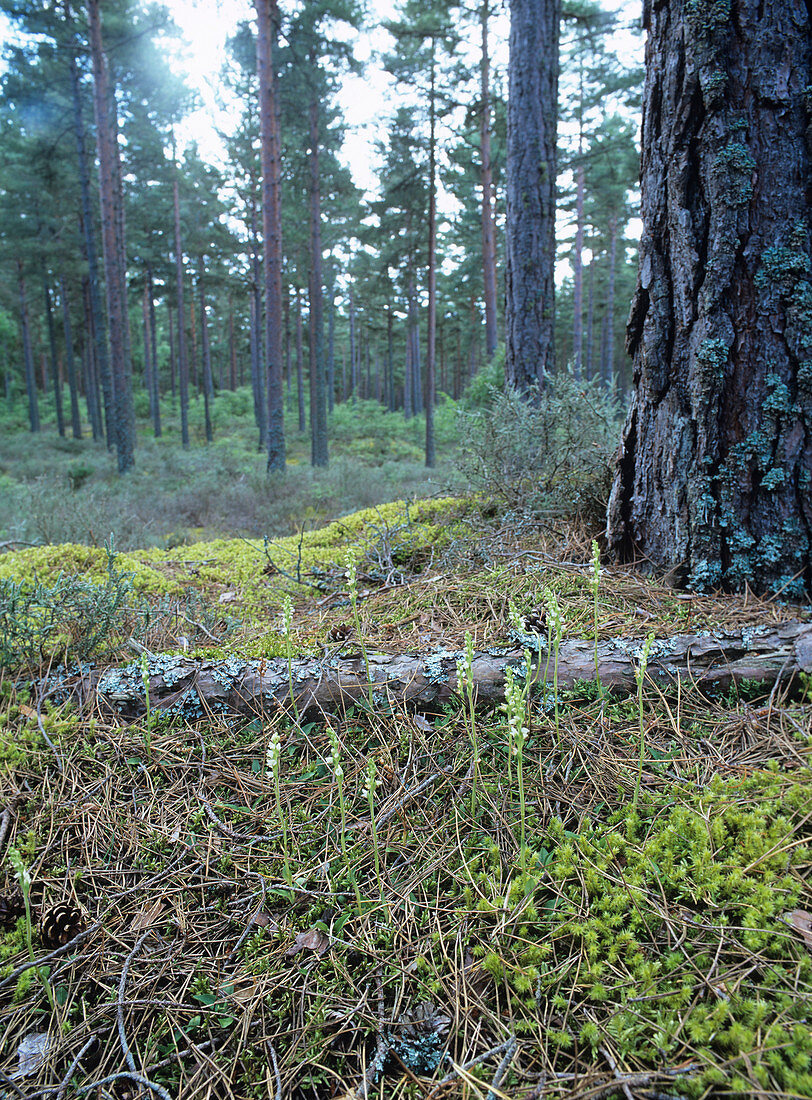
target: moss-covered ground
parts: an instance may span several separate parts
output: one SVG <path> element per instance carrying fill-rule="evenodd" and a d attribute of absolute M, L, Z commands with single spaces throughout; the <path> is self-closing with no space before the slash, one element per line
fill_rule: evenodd
<path fill-rule="evenodd" d="M 670 696 L 645 683 L 639 698 L 603 698 L 594 684 L 558 698 L 531 698 L 513 729 L 527 730 L 520 746 L 504 711 L 473 711 L 464 698 L 441 714 L 407 713 L 396 706 L 321 716 L 170 718 L 154 710 L 132 722 L 42 692 L 45 668 L 77 658 L 88 629 L 43 612 L 77 575 L 85 587 L 68 590 L 75 603 L 106 594 L 110 628 L 81 659 L 94 665 L 133 659 L 131 641 L 151 649 L 257 654 L 285 652 L 284 597 L 294 604 L 289 638 L 295 652 L 319 650 L 346 627 L 365 645 L 402 650 L 505 640 L 510 604 L 526 614 L 555 592 L 568 636 L 591 636 L 593 621 L 589 536 L 577 531 L 511 533 L 480 501 L 437 501 L 368 510 L 282 541 L 225 540 L 119 555 L 111 571 L 106 554 L 77 546 L 38 548 L 0 557 L 0 581 L 16 587 L 18 630 L 35 637 L 24 667 L 8 658 L 0 676 L 0 936 L 0 1093 L 17 1096 L 151 1095 L 181 1097 L 401 1098 L 812 1097 L 812 696 L 803 686 L 769 693 L 750 683 L 711 699 L 688 687 Z M 600 577 L 597 635 L 665 634 L 807 616 L 808 610 L 745 598 L 692 597 L 630 572 L 605 568 Z M 60 902 L 70 908 L 74 938 L 56 951 L 43 944 L 39 921 Z M 30 872 L 31 960 L 27 916 L 5 917 L 17 887 L 11 852 Z M 347 554 L 358 570 L 358 631 L 350 605 Z M 41 1058 L 21 1064 L 19 1048 L 38 1033 Z"/>

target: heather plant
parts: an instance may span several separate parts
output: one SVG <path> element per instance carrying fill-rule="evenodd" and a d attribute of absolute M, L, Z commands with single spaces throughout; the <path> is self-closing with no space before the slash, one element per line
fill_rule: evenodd
<path fill-rule="evenodd" d="M 489 408 L 460 414 L 464 417 L 460 470 L 471 486 L 513 509 L 546 517 L 575 516 L 603 522 L 610 483 L 610 459 L 616 445 L 621 423 L 620 404 L 597 383 L 578 380 L 568 367 L 545 379 L 544 385 L 525 397 L 516 390 L 494 391 Z"/>

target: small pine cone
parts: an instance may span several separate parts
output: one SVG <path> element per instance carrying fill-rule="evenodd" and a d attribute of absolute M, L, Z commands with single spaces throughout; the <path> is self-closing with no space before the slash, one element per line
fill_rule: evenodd
<path fill-rule="evenodd" d="M 66 944 L 82 931 L 84 924 L 84 917 L 80 909 L 71 903 L 58 903 L 43 911 L 40 923 L 40 935 L 43 945 L 47 948 L 56 948 Z"/>
<path fill-rule="evenodd" d="M 546 633 L 547 626 L 546 621 L 546 610 L 536 608 L 525 614 L 523 618 L 523 625 L 528 634 L 542 634 Z"/>
<path fill-rule="evenodd" d="M 25 911 L 24 899 L 20 893 L 12 893 L 10 894 L 0 894 L 0 928 L 8 928 L 12 926 L 20 916 L 24 915 Z"/>
<path fill-rule="evenodd" d="M 336 642 L 343 641 L 350 637 L 353 631 L 352 626 L 346 623 L 340 623 L 333 626 L 329 631 L 327 637 L 329 642 Z"/>

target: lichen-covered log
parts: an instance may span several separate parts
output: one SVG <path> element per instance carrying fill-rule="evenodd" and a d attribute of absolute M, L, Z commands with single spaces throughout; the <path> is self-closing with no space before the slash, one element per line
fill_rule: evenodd
<path fill-rule="evenodd" d="M 235 657 L 219 662 L 194 661 L 180 656 L 158 656 L 148 662 L 150 707 L 179 711 L 189 718 L 207 712 L 271 712 L 290 706 L 290 680 L 298 711 L 329 710 L 366 698 L 369 688 L 362 654 L 298 659 L 289 666 L 285 659 L 246 661 Z M 665 688 L 680 679 L 705 687 L 726 688 L 732 681 L 755 680 L 768 685 L 792 679 L 799 671 L 812 672 L 812 624 L 793 622 L 777 626 L 698 635 L 681 635 L 654 642 L 648 659 L 647 678 Z M 462 652 L 439 650 L 427 655 L 368 654 L 374 699 L 390 700 L 430 710 L 449 701 L 457 690 L 456 668 Z M 602 684 L 618 692 L 635 691 L 642 639 L 614 639 L 598 644 L 599 670 Z M 517 647 L 476 652 L 472 668 L 478 701 L 491 704 L 503 699 L 506 668 L 524 669 L 524 650 Z M 145 708 L 145 696 L 141 663 L 106 671 L 96 684 L 98 700 L 122 712 L 137 713 Z M 595 679 L 594 644 L 590 639 L 564 640 L 559 650 L 558 675 L 560 687 L 571 687 L 577 681 Z M 542 650 L 533 660 L 540 689 L 545 679 L 546 653 Z M 546 672 L 547 688 L 551 688 L 553 661 Z"/>
<path fill-rule="evenodd" d="M 749 587 L 794 596 L 812 587 L 812 240 L 809 198 L 812 167 L 812 45 L 809 3 L 797 0 L 645 0 L 644 19 L 648 32 L 642 135 L 641 183 L 643 227 L 638 284 L 627 329 L 627 347 L 634 360 L 635 390 L 624 433 L 609 504 L 607 535 L 610 548 L 622 559 L 644 558 L 656 567 L 672 569 L 695 589 Z"/>

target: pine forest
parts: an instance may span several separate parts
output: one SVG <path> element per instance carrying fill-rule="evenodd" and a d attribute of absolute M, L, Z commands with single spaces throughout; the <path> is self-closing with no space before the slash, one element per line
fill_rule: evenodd
<path fill-rule="evenodd" d="M 108 0 L 0 0 L 0 1099 L 199 1100 L 812 1100 L 812 7 L 797 0 L 630 0 Z"/>

